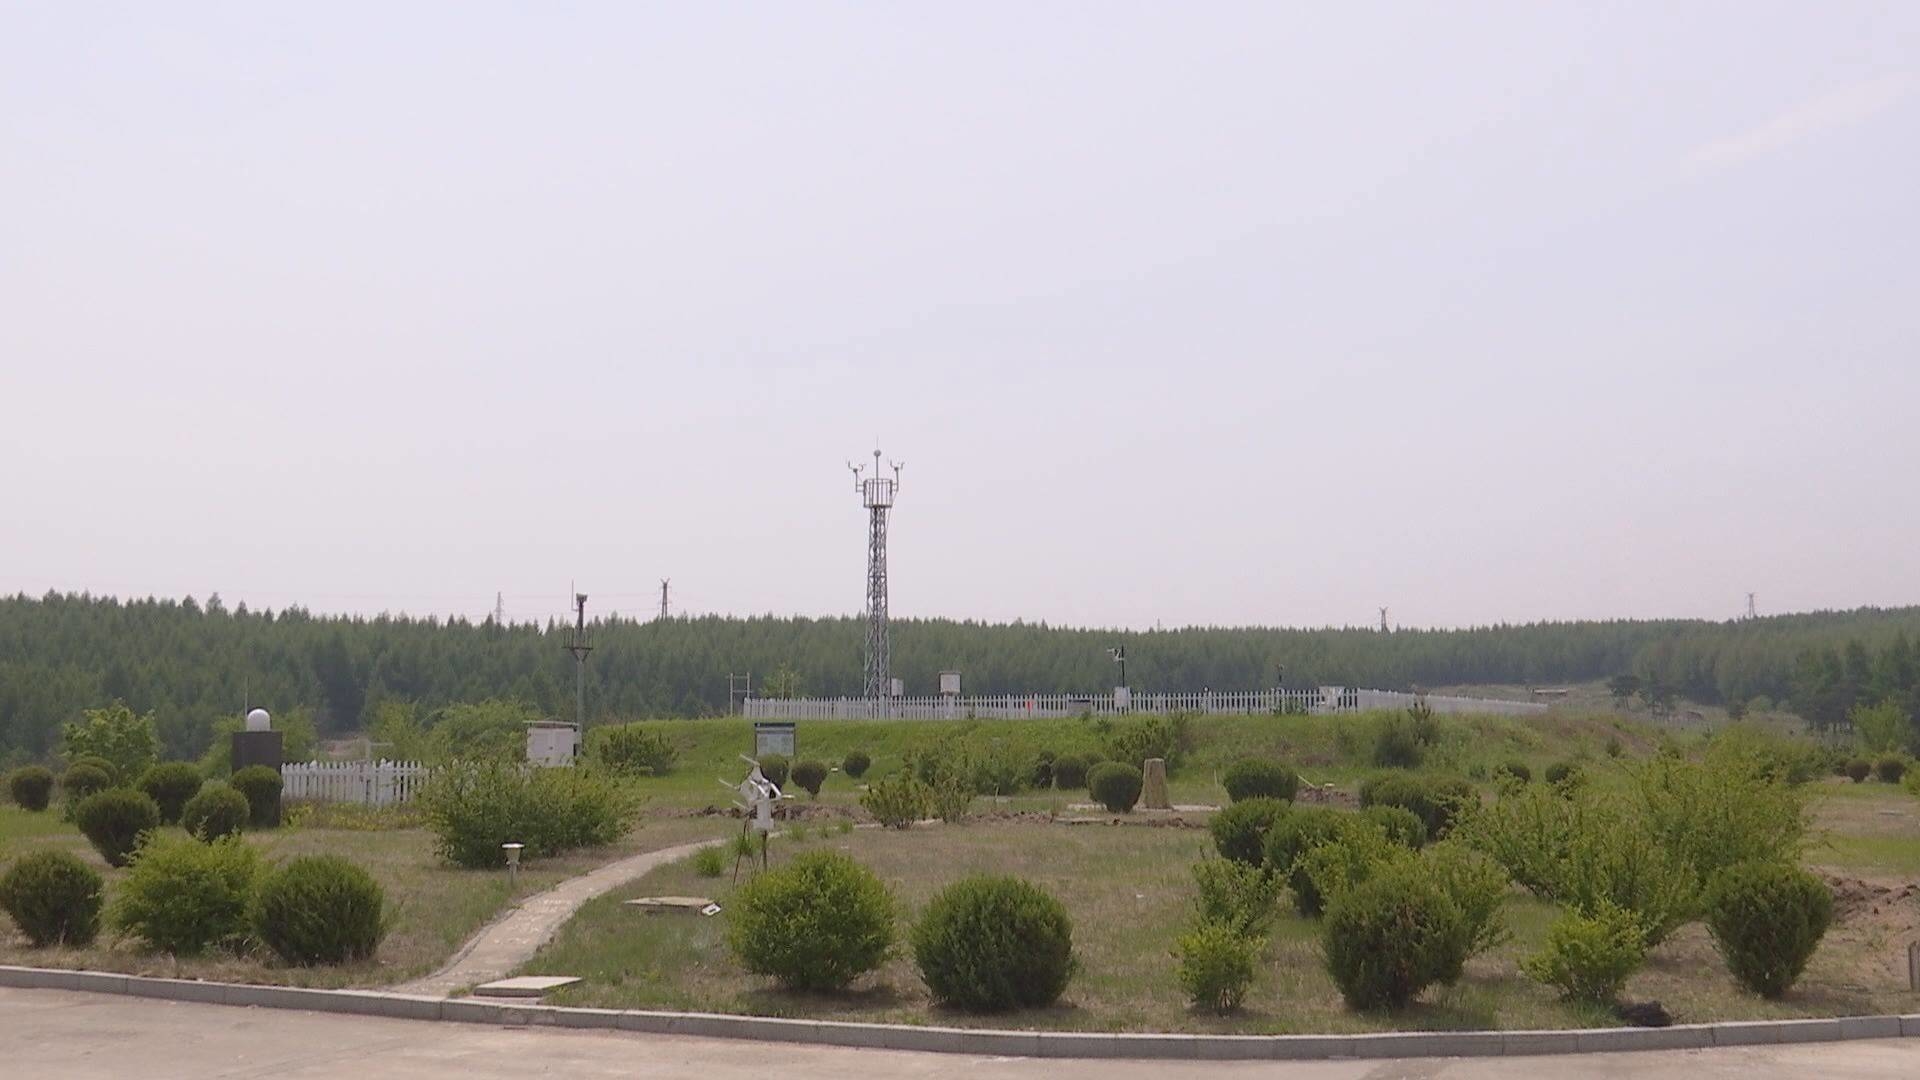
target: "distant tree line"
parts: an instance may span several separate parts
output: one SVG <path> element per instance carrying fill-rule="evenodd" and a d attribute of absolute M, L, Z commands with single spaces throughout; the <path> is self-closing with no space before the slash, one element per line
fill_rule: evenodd
<path fill-rule="evenodd" d="M 894 625 L 894 670 L 913 695 L 935 693 L 940 670 L 960 670 L 967 694 L 1100 691 L 1116 679 L 1107 647 L 1125 644 L 1130 684 L 1144 692 L 1316 685 L 1362 685 L 1390 689 L 1469 684 L 1543 684 L 1603 679 L 1631 671 L 1696 702 L 1794 701 L 1823 723 L 1880 690 L 1875 657 L 1920 636 L 1920 607 L 1808 614 L 1719 623 L 1684 620 L 1543 623 L 1450 630 L 1191 628 L 1137 632 L 946 620 L 899 620 Z M 296 607 L 273 613 L 186 599 L 121 600 L 70 594 L 0 597 L 0 759 L 49 757 L 58 746 L 60 725 L 115 700 L 154 718 L 167 757 L 199 757 L 247 704 L 310 715 L 319 736 L 371 728 L 386 704 L 401 703 L 433 715 L 451 703 L 512 702 L 544 715 L 572 715 L 572 670 L 562 625 L 397 617 L 322 617 Z M 753 673 L 755 689 L 828 696 L 860 694 L 863 626 L 858 618 L 767 617 L 606 619 L 592 623 L 587 699 L 593 717 L 694 716 L 726 711 L 728 673 Z"/>

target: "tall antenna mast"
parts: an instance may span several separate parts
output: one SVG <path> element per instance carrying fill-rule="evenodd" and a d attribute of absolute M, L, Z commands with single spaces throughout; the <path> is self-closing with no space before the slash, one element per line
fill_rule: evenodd
<path fill-rule="evenodd" d="M 1747 602 L 1746 617 L 1754 620 L 1757 616 L 1755 600 L 1756 594 L 1753 592 L 1747 592 Z"/>
<path fill-rule="evenodd" d="M 1388 616 L 1389 608 L 1385 607 L 1378 608 L 1380 619 L 1380 633 L 1389 633 Z"/>
<path fill-rule="evenodd" d="M 856 487 L 869 514 L 867 597 L 864 614 L 867 621 L 867 630 L 864 661 L 865 697 L 881 702 L 891 696 L 890 647 L 888 620 L 888 590 L 886 545 L 888 513 L 894 504 L 900 484 L 901 463 L 889 463 L 893 474 L 891 478 L 882 475 L 881 450 L 875 449 L 872 475 L 864 475 L 866 466 L 847 463 L 856 480 Z"/>
<path fill-rule="evenodd" d="M 660 583 L 661 588 L 660 599 L 659 618 L 663 620 L 669 618 L 669 589 L 670 579 L 662 579 Z"/>
<path fill-rule="evenodd" d="M 496 591 L 496 602 L 493 614 L 493 620 L 496 626 L 504 627 L 505 621 L 505 614 L 503 593 Z"/>
<path fill-rule="evenodd" d="M 584 707 L 584 673 L 587 657 L 593 647 L 587 643 L 584 622 L 584 613 L 587 595 L 575 592 L 574 597 L 576 624 L 570 634 L 566 649 L 574 657 L 576 669 L 576 724 L 581 736 L 585 734 Z"/>

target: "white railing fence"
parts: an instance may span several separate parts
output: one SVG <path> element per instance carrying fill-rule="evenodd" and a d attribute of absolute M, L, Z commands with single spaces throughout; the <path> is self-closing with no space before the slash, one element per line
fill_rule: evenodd
<path fill-rule="evenodd" d="M 432 770 L 428 766 L 414 762 L 364 761 L 360 762 L 321 762 L 284 765 L 281 771 L 283 800 L 362 804 L 372 806 L 388 806 L 410 801 L 428 779 Z"/>
<path fill-rule="evenodd" d="M 1546 711 L 1546 704 L 1339 687 L 1323 687 L 1315 689 L 1162 694 L 1134 693 L 1123 707 L 1113 697 L 1069 694 L 899 698 L 878 701 L 862 698 L 747 699 L 743 714 L 750 719 L 781 720 L 828 719 L 1008 719 L 1161 713 L 1246 714 L 1276 713 L 1321 714 L 1404 709 L 1421 700 L 1436 713 L 1538 714 Z"/>

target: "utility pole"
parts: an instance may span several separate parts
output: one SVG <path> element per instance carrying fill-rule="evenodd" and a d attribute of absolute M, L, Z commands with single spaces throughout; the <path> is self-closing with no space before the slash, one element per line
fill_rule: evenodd
<path fill-rule="evenodd" d="M 1124 645 L 1107 649 L 1110 657 L 1118 666 L 1118 685 L 1122 687 L 1128 686 L 1126 675 L 1126 650 Z"/>
<path fill-rule="evenodd" d="M 662 579 L 660 583 L 661 588 L 660 599 L 659 618 L 663 620 L 669 618 L 669 579 Z"/>
<path fill-rule="evenodd" d="M 865 609 L 867 628 L 864 665 L 865 696 L 878 704 L 891 697 L 890 644 L 888 620 L 888 588 L 886 547 L 888 513 L 894 504 L 900 484 L 901 463 L 891 463 L 892 479 L 881 475 L 881 450 L 875 449 L 872 476 L 863 476 L 865 466 L 848 463 L 864 505 L 869 511 L 867 598 Z"/>
<path fill-rule="evenodd" d="M 593 647 L 587 643 L 584 622 L 584 612 L 588 595 L 576 592 L 574 596 L 576 623 L 565 649 L 574 657 L 576 669 L 576 724 L 582 739 L 585 734 L 584 703 L 584 674 L 587 657 Z"/>

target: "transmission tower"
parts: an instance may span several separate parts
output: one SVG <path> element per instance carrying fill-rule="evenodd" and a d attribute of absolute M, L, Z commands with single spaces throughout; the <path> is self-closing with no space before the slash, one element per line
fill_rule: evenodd
<path fill-rule="evenodd" d="M 670 579 L 661 579 L 659 618 L 663 620 L 669 618 L 669 589 Z"/>
<path fill-rule="evenodd" d="M 1755 592 L 1747 592 L 1747 600 L 1746 617 L 1754 620 L 1757 616 L 1755 600 L 1756 596 Z"/>
<path fill-rule="evenodd" d="M 586 594 L 574 593 L 576 624 L 565 647 L 575 660 L 576 674 L 576 725 L 583 738 L 585 733 L 584 712 L 584 674 L 587 657 L 593 647 L 587 643 L 584 624 L 584 609 L 588 598 Z"/>
<path fill-rule="evenodd" d="M 495 626 L 504 627 L 505 619 L 504 599 L 502 593 L 496 591 L 496 602 L 493 615 Z"/>
<path fill-rule="evenodd" d="M 1390 609 L 1385 607 L 1378 608 L 1380 620 L 1380 633 L 1389 633 L 1388 615 Z"/>
<path fill-rule="evenodd" d="M 856 480 L 856 487 L 870 516 L 868 551 L 867 599 L 864 613 L 867 621 L 864 670 L 866 697 L 878 701 L 890 697 L 891 689 L 886 540 L 888 515 L 899 489 L 902 464 L 889 462 L 893 475 L 890 479 L 882 475 L 880 449 L 875 449 L 872 475 L 865 475 L 866 466 L 847 463 Z"/>

